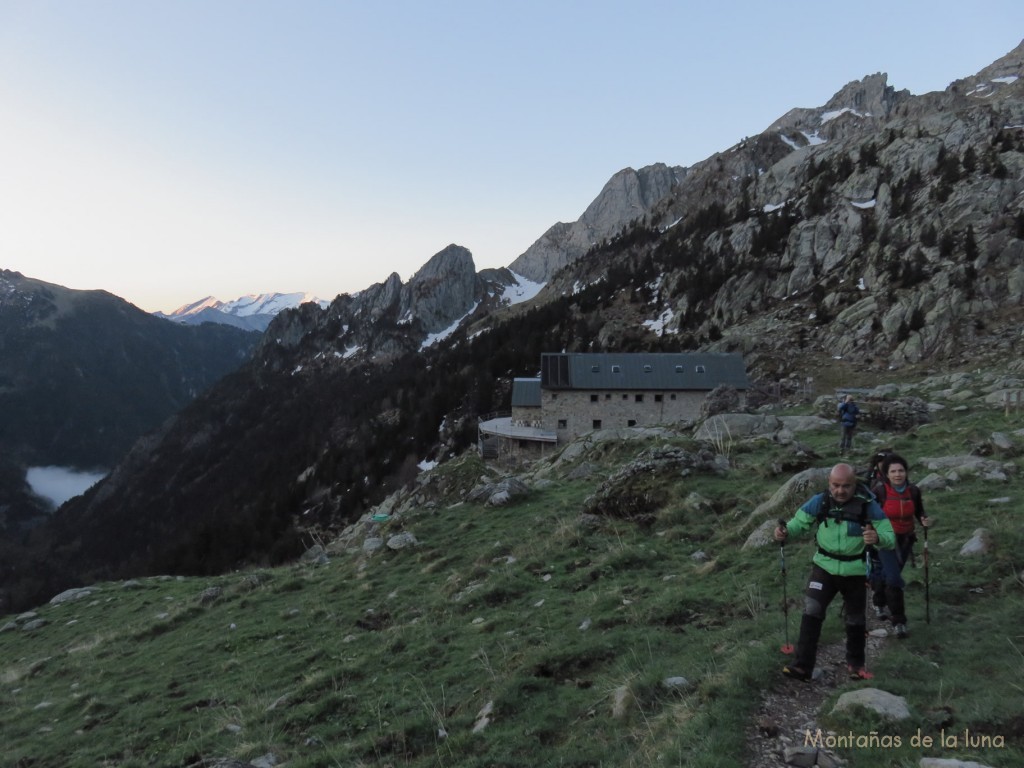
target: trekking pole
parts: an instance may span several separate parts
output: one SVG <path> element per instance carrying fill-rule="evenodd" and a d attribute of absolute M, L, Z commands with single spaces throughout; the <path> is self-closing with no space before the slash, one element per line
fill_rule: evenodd
<path fill-rule="evenodd" d="M 791 644 L 789 636 L 788 602 L 787 573 L 785 561 L 785 539 L 780 542 L 780 561 L 783 584 L 784 600 L 783 604 L 784 616 L 784 624 L 785 642 L 780 649 L 783 654 L 789 655 L 794 652 L 794 646 Z M 786 528 L 785 520 L 779 519 L 778 521 L 779 527 Z"/>
<path fill-rule="evenodd" d="M 867 626 L 865 621 L 864 634 L 865 632 L 865 646 L 864 665 L 858 676 L 861 679 L 870 679 L 875 676 L 868 671 L 867 660 L 867 645 L 866 640 L 867 634 Z M 865 546 L 866 579 L 871 577 L 872 570 L 872 558 L 871 556 L 874 546 Z M 870 529 L 874 529 L 873 524 L 869 521 L 864 523 L 864 528 Z"/>
<path fill-rule="evenodd" d="M 926 616 L 926 623 L 930 623 L 930 601 L 929 578 L 929 557 L 928 534 L 928 527 L 922 526 L 924 533 L 923 556 L 924 566 L 925 588 Z"/>

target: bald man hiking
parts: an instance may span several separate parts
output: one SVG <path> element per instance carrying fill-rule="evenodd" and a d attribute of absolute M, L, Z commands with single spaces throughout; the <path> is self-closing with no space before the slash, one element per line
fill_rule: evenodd
<path fill-rule="evenodd" d="M 801 506 L 787 524 L 781 520 L 773 535 L 776 541 L 785 542 L 790 535 L 799 535 L 816 528 L 817 551 L 812 560 L 812 570 L 805 593 L 805 606 L 794 660 L 782 670 L 787 676 L 807 682 L 812 678 L 822 626 L 828 606 L 837 594 L 842 594 L 845 610 L 846 636 L 846 658 L 849 675 L 853 680 L 872 677 L 865 669 L 866 548 L 872 546 L 891 549 L 895 546 L 895 535 L 891 524 L 871 492 L 858 481 L 854 468 L 841 462 L 831 469 L 828 479 L 828 490 L 815 495 Z"/>

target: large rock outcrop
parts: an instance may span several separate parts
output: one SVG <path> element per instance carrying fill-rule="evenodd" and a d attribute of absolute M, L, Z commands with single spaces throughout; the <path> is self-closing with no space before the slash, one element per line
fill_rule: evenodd
<path fill-rule="evenodd" d="M 581 257 L 594 245 L 617 234 L 629 223 L 650 213 L 685 177 L 687 169 L 659 163 L 639 169 L 625 168 L 613 176 L 576 222 L 569 224 L 560 222 L 549 228 L 543 235 L 509 266 L 510 271 L 537 282 L 546 282 L 559 269 Z"/>

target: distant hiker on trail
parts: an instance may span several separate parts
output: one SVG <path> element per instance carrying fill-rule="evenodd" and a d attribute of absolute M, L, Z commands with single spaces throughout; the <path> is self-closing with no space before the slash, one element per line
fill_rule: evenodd
<path fill-rule="evenodd" d="M 817 553 L 813 556 L 811 573 L 805 593 L 805 604 L 794 661 L 783 669 L 784 674 L 802 681 L 810 681 L 815 666 L 818 643 L 827 608 L 837 593 L 842 595 L 845 609 L 846 635 L 846 659 L 850 678 L 870 678 L 865 668 L 866 546 L 876 546 L 891 549 L 896 542 L 892 526 L 868 489 L 859 483 L 852 465 L 839 463 L 830 470 L 827 492 L 817 494 L 803 504 L 785 526 L 780 524 L 774 531 L 774 539 L 782 543 L 791 535 L 802 534 L 816 527 Z"/>
<path fill-rule="evenodd" d="M 853 396 L 848 394 L 838 406 L 838 411 L 841 423 L 841 438 L 839 448 L 841 456 L 852 450 L 854 433 L 857 425 L 857 421 L 860 410 L 854 401 Z"/>
<path fill-rule="evenodd" d="M 907 622 L 904 593 L 905 583 L 902 576 L 903 567 L 912 556 L 913 545 L 916 541 L 915 518 L 925 529 L 931 525 L 931 521 L 925 513 L 920 489 L 909 481 L 908 465 L 905 459 L 893 452 L 882 463 L 882 476 L 872 489 L 895 533 L 896 545 L 894 549 L 877 551 L 877 556 L 881 567 L 872 569 L 870 580 L 873 593 L 872 601 L 878 618 L 885 618 L 887 612 L 896 635 L 900 639 L 907 637 Z"/>

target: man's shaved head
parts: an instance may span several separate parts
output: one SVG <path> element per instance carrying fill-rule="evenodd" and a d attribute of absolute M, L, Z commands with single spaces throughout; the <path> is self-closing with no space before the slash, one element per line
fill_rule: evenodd
<path fill-rule="evenodd" d="M 857 481 L 855 469 L 851 465 L 844 463 L 838 463 L 830 471 L 828 480 L 829 484 L 829 490 L 833 498 L 840 503 L 844 503 L 853 497 L 856 487 Z"/>

